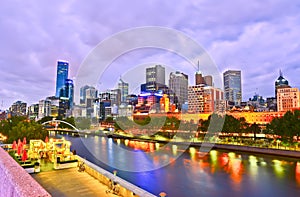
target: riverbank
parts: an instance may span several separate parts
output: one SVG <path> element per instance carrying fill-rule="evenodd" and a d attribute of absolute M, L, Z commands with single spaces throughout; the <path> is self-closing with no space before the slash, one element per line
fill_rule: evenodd
<path fill-rule="evenodd" d="M 102 137 L 106 137 L 116 139 L 124 139 L 142 141 L 148 142 L 152 142 L 156 143 L 156 142 L 165 144 L 168 143 L 176 145 L 190 146 L 200 148 L 200 146 L 202 151 L 206 153 L 208 149 L 215 149 L 224 150 L 237 151 L 249 153 L 265 154 L 285 157 L 300 158 L 300 151 L 294 150 L 290 150 L 275 148 L 258 147 L 254 146 L 248 146 L 241 144 L 233 144 L 219 143 L 215 143 L 196 141 L 191 142 L 178 139 L 174 139 L 159 138 L 159 139 L 151 137 L 143 136 L 135 136 L 118 134 L 100 133 L 90 132 L 88 133 L 81 133 L 77 136 L 86 137 L 86 135 L 89 135 Z M 64 134 L 64 132 L 60 132 L 60 134 Z M 65 134 L 69 134 L 66 131 Z"/>
<path fill-rule="evenodd" d="M 188 146 L 200 148 L 203 152 L 207 152 L 211 149 L 222 150 L 226 150 L 243 152 L 252 153 L 263 154 L 274 155 L 284 157 L 300 158 L 300 151 L 288 150 L 281 149 L 267 148 L 262 147 L 246 146 L 242 145 L 224 144 L 217 143 L 201 142 L 191 142 L 177 141 L 173 139 L 171 140 L 164 140 L 162 139 L 158 140 L 151 138 L 143 138 L 126 136 L 114 134 L 108 136 L 109 138 L 122 139 L 136 140 L 138 141 L 155 142 L 159 143 L 168 144 L 166 143 L 177 145 Z"/>

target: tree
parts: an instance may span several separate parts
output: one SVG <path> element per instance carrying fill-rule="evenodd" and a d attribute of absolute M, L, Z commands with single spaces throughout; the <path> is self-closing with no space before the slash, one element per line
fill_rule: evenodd
<path fill-rule="evenodd" d="M 256 138 L 256 134 L 260 132 L 260 128 L 258 124 L 254 123 L 250 125 L 252 126 L 249 127 L 250 132 L 253 132 L 254 136 L 254 140 L 256 141 L 257 137 Z"/>
<path fill-rule="evenodd" d="M 91 125 L 91 120 L 88 118 L 77 118 L 76 121 L 76 127 L 80 129 L 89 129 Z"/>
<path fill-rule="evenodd" d="M 11 128 L 9 131 L 7 143 L 12 143 L 14 140 L 23 139 L 25 136 L 27 140 L 36 139 L 45 139 L 48 135 L 48 131 L 40 124 L 34 121 L 29 122 L 27 121 L 18 121 L 16 125 L 12 127 Z"/>
<path fill-rule="evenodd" d="M 37 122 L 41 124 L 45 122 L 53 120 L 53 117 L 51 116 L 46 116 L 44 117 L 37 121 Z"/>
<path fill-rule="evenodd" d="M 273 134 L 281 136 L 281 141 L 287 144 L 291 144 L 294 143 L 294 136 L 298 137 L 300 133 L 300 120 L 299 122 L 300 116 L 300 111 L 298 110 L 297 110 L 293 112 L 289 111 L 287 111 L 283 117 L 279 118 L 274 118 L 271 122 L 271 123 L 267 125 L 265 132 L 271 134 Z"/>

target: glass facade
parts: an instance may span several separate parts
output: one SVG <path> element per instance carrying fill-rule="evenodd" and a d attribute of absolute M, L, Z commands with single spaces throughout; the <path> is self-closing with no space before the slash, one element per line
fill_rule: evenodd
<path fill-rule="evenodd" d="M 225 98 L 226 100 L 234 103 L 234 105 L 239 106 L 240 106 L 242 100 L 242 96 L 241 77 L 241 71 L 229 70 L 223 73 L 224 84 L 224 88 Z"/>
<path fill-rule="evenodd" d="M 176 73 L 171 72 L 170 74 L 169 81 L 169 88 L 174 92 L 178 99 L 178 106 L 180 110 L 182 105 L 183 104 L 188 101 L 188 76 L 185 74 L 178 71 L 174 72 Z"/>
<path fill-rule="evenodd" d="M 118 85 L 118 89 L 120 89 L 121 93 L 121 103 L 126 103 L 126 99 L 128 95 L 129 84 L 125 82 L 120 78 Z"/>
<path fill-rule="evenodd" d="M 74 104 L 73 100 L 74 96 L 74 87 L 73 80 L 69 79 L 67 79 L 65 83 L 66 95 L 66 96 L 69 100 L 69 106 L 68 106 L 70 110 L 73 106 L 73 102 Z"/>
<path fill-rule="evenodd" d="M 65 85 L 65 83 L 68 78 L 68 69 L 69 63 L 64 61 L 58 61 L 57 66 L 57 71 L 56 88 L 56 97 L 60 97 L 61 88 L 62 89 L 63 89 Z"/>

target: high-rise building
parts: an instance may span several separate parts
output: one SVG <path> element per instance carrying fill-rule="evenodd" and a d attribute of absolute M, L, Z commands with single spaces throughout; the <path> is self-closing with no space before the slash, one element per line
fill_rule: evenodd
<path fill-rule="evenodd" d="M 199 84 L 201 85 L 189 86 L 188 89 L 188 111 L 192 113 L 208 113 L 219 112 L 223 112 L 225 111 L 224 94 L 222 90 L 211 86 L 207 86 L 204 84 Z"/>
<path fill-rule="evenodd" d="M 27 107 L 27 103 L 20 101 L 16 101 L 18 102 L 13 103 L 11 107 L 9 108 L 9 112 L 10 111 L 12 116 L 24 116 L 26 115 Z"/>
<path fill-rule="evenodd" d="M 104 92 L 100 92 L 99 94 L 99 98 L 101 102 L 104 101 L 109 101 L 111 106 L 116 105 L 117 105 L 117 106 L 121 104 L 121 91 L 118 89 L 114 89 L 112 90 L 108 90 Z"/>
<path fill-rule="evenodd" d="M 146 68 L 146 83 L 141 85 L 141 92 L 154 92 L 162 88 L 164 88 L 166 87 L 165 82 L 165 69 L 163 66 L 159 65 L 156 65 L 153 67 Z"/>
<path fill-rule="evenodd" d="M 213 79 L 211 75 L 206 75 L 208 76 L 204 76 L 204 80 L 206 85 L 211 86 L 213 86 Z"/>
<path fill-rule="evenodd" d="M 300 93 L 298 88 L 291 88 L 287 87 L 285 88 L 281 88 L 277 89 L 277 111 L 281 112 L 282 111 L 286 111 L 290 110 L 299 109 L 300 107 Z"/>
<path fill-rule="evenodd" d="M 175 94 L 175 96 L 177 96 L 179 108 L 180 110 L 182 105 L 183 104 L 188 101 L 188 75 L 181 73 L 178 71 L 174 72 L 176 73 L 172 72 L 170 73 L 169 82 L 169 87 Z"/>
<path fill-rule="evenodd" d="M 242 95 L 241 76 L 241 71 L 235 70 L 229 70 L 223 73 L 224 84 L 224 87 L 225 99 L 230 102 L 234 104 L 232 105 L 239 106 L 240 106 L 242 99 Z"/>
<path fill-rule="evenodd" d="M 73 80 L 69 79 L 66 79 L 65 85 L 66 95 L 67 99 L 68 97 L 68 103 L 69 101 L 68 106 L 70 110 L 73 107 L 74 103 L 74 87 Z"/>
<path fill-rule="evenodd" d="M 38 116 L 39 108 L 39 104 L 33 104 L 29 106 L 28 109 L 28 115 L 29 119 L 33 120 L 37 118 Z"/>
<path fill-rule="evenodd" d="M 61 97 L 60 96 L 61 89 L 63 89 L 65 85 L 65 83 L 68 78 L 68 69 L 69 63 L 65 61 L 58 61 L 57 66 L 57 70 L 56 87 L 56 92 L 55 96 L 57 97 Z"/>
<path fill-rule="evenodd" d="M 39 104 L 38 119 L 40 119 L 46 116 L 50 116 L 51 114 L 51 100 L 45 99 L 47 100 L 41 100 L 40 99 Z"/>
<path fill-rule="evenodd" d="M 159 65 L 156 65 L 153 67 L 146 68 L 146 83 L 151 83 L 153 82 L 161 84 L 165 84 L 165 68 L 163 66 Z"/>
<path fill-rule="evenodd" d="M 118 89 L 120 90 L 121 94 L 121 103 L 124 103 L 122 104 L 126 103 L 126 99 L 128 95 L 129 84 L 125 82 L 120 78 L 118 85 Z"/>
<path fill-rule="evenodd" d="M 80 90 L 80 104 L 85 104 L 87 103 L 87 99 L 96 99 L 98 96 L 98 92 L 96 88 L 92 86 L 84 85 L 86 86 L 81 87 Z"/>
<path fill-rule="evenodd" d="M 201 72 L 199 71 L 198 70 L 195 74 L 195 85 L 207 84 L 205 82 L 205 81 L 204 77 L 203 77 Z"/>
<path fill-rule="evenodd" d="M 282 73 L 280 69 L 279 74 L 279 76 L 277 80 L 275 82 L 275 98 L 277 98 L 277 93 L 278 89 L 283 88 L 291 88 L 291 86 L 289 86 L 289 82 L 284 78 Z"/>
<path fill-rule="evenodd" d="M 60 99 L 54 96 L 50 96 L 52 97 L 47 97 L 46 100 L 51 102 L 51 107 L 49 108 L 51 108 L 50 112 L 50 116 L 55 117 L 57 117 L 59 114 L 59 105 Z"/>

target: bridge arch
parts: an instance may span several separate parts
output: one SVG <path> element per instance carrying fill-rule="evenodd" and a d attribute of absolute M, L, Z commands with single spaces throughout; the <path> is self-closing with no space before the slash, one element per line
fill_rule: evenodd
<path fill-rule="evenodd" d="M 44 125 L 45 125 L 49 123 L 64 123 L 72 127 L 74 130 L 79 131 L 79 129 L 78 129 L 73 125 L 65 121 L 61 120 L 49 120 L 51 121 L 47 121 L 41 124 Z"/>

